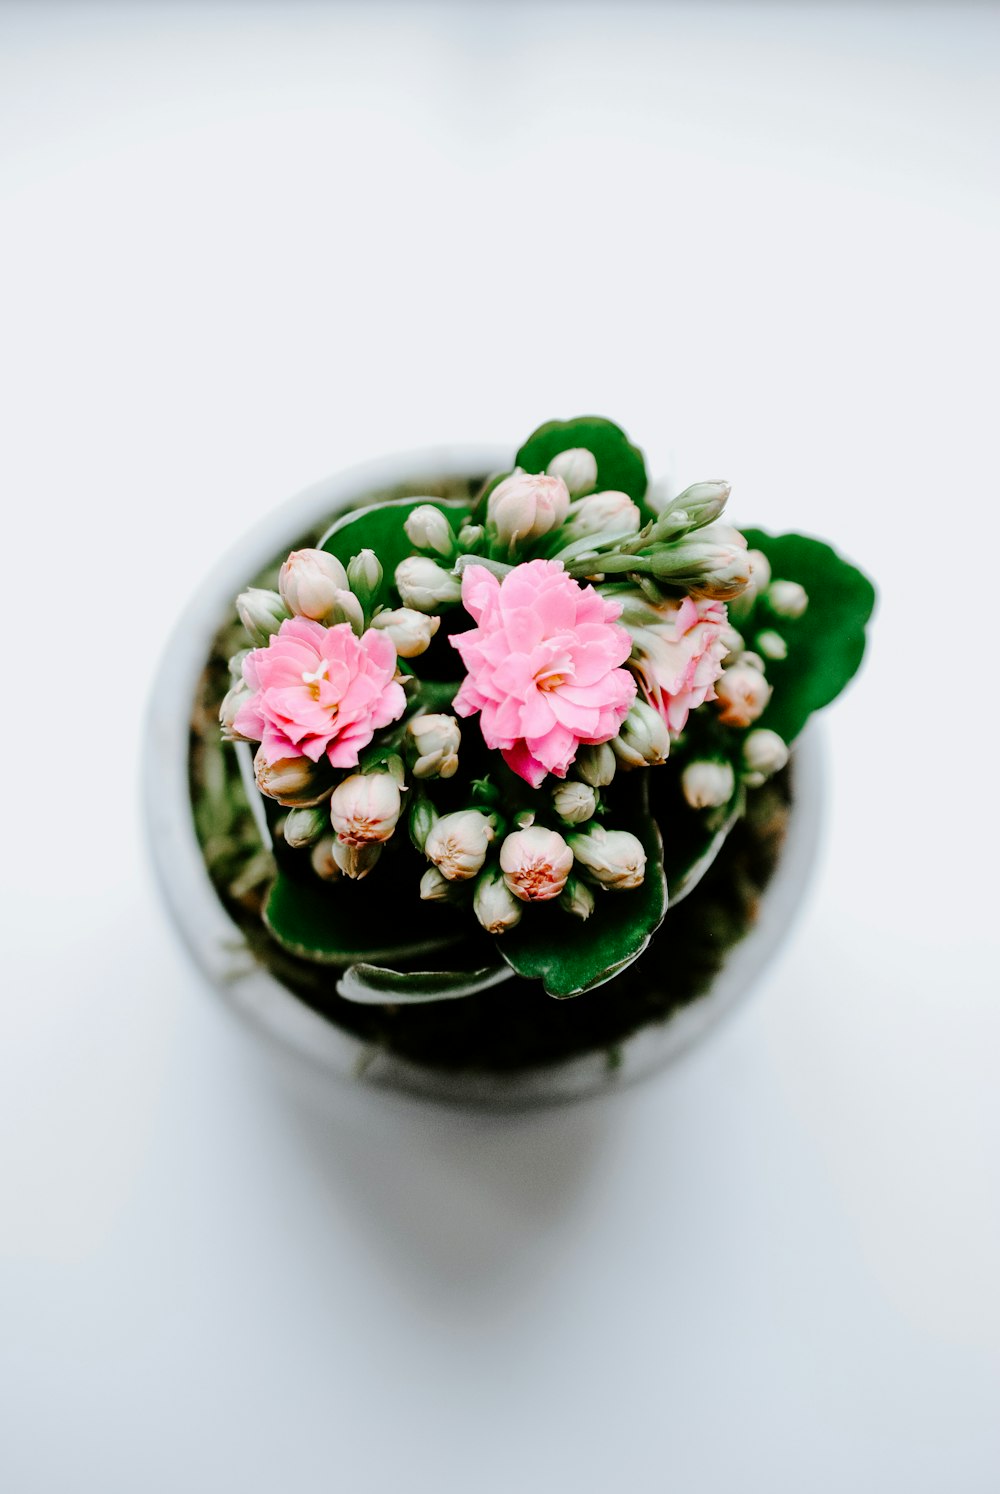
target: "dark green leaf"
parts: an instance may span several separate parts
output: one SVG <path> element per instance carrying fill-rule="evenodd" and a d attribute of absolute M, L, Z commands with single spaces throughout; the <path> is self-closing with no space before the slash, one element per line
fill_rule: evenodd
<path fill-rule="evenodd" d="M 492 966 L 472 971 L 457 970 L 406 972 L 364 963 L 351 966 L 339 980 L 337 986 L 339 994 L 348 1000 L 362 1004 L 387 1005 L 419 1004 L 467 997 L 502 983 L 512 977 L 513 971 L 506 965 Z"/>
<path fill-rule="evenodd" d="M 774 688 L 772 700 L 757 725 L 775 730 L 787 743 L 795 739 L 812 713 L 831 702 L 843 689 L 860 666 L 865 646 L 865 626 L 875 605 L 875 590 L 868 578 L 821 541 L 797 534 L 776 536 L 753 529 L 744 531 L 750 547 L 763 550 L 771 565 L 773 578 L 798 581 L 809 595 L 809 605 L 800 619 L 774 619 L 759 602 L 752 618 L 752 629 L 775 628 L 788 643 L 787 659 L 767 662 L 767 675 Z M 753 633 L 741 623 L 740 630 L 748 632 L 747 645 L 753 648 Z"/>
<path fill-rule="evenodd" d="M 461 501 L 418 497 L 397 499 L 352 511 L 334 523 L 321 540 L 321 548 L 334 555 L 346 566 L 351 558 L 365 548 L 373 549 L 384 570 L 382 583 L 372 605 L 391 605 L 395 569 L 402 560 L 413 553 L 414 548 L 404 529 L 405 520 L 416 507 L 430 503 L 444 512 L 456 532 L 469 516 L 469 506 Z"/>
<path fill-rule="evenodd" d="M 684 837 L 671 832 L 665 852 L 665 867 L 671 911 L 695 888 L 719 854 L 730 832 L 745 810 L 745 790 L 738 784 L 730 804 L 717 812 L 693 811 L 685 804 L 679 805 L 677 815 L 668 821 L 672 832 L 683 827 L 688 832 Z"/>
<path fill-rule="evenodd" d="M 263 914 L 266 926 L 277 942 L 293 953 L 314 962 L 340 966 L 389 959 L 402 960 L 445 949 L 464 936 L 463 924 L 451 910 L 433 909 L 433 917 L 418 897 L 415 885 L 401 896 L 398 887 L 387 886 L 381 862 L 368 880 L 324 882 L 309 874 L 299 878 L 280 870 L 271 890 Z"/>
<path fill-rule="evenodd" d="M 539 427 L 528 439 L 517 454 L 516 464 L 531 473 L 544 472 L 549 462 L 562 451 L 581 447 L 591 451 L 597 462 L 597 489 L 622 491 L 642 505 L 649 485 L 643 453 L 630 442 L 620 427 L 601 417 L 585 416 L 567 421 L 551 421 Z"/>
<path fill-rule="evenodd" d="M 644 807 L 645 793 L 641 794 L 642 805 L 630 815 L 615 814 L 614 828 L 631 830 L 643 843 L 647 856 L 645 879 L 641 887 L 630 891 L 595 890 L 595 910 L 585 924 L 555 905 L 527 907 L 520 923 L 497 938 L 497 950 L 519 975 L 542 981 L 547 992 L 554 997 L 571 997 L 604 983 L 632 963 L 643 951 L 663 919 L 667 904 L 666 884 L 663 869 L 663 844 L 657 825 Z"/>

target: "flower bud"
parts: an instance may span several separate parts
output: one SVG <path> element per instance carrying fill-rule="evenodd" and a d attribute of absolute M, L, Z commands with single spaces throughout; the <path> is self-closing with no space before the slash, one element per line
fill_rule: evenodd
<path fill-rule="evenodd" d="M 234 730 L 234 722 L 241 708 L 250 697 L 252 693 L 247 685 L 241 680 L 231 686 L 220 706 L 219 718 L 223 740 L 230 742 L 249 740 Z"/>
<path fill-rule="evenodd" d="M 751 585 L 758 594 L 766 590 L 771 581 L 771 568 L 770 563 L 765 553 L 758 549 L 747 550 L 751 569 Z"/>
<path fill-rule="evenodd" d="M 339 840 L 353 846 L 386 841 L 392 836 L 401 813 L 401 799 L 399 787 L 390 772 L 354 773 L 341 782 L 333 793 L 330 805 L 330 818 Z"/>
<path fill-rule="evenodd" d="M 346 568 L 349 587 L 360 601 L 365 610 L 369 609 L 382 583 L 383 577 L 383 568 L 374 551 L 369 548 L 364 548 L 353 557 Z"/>
<path fill-rule="evenodd" d="M 234 683 L 243 680 L 243 665 L 244 661 L 251 651 L 248 647 L 235 652 L 230 658 L 228 662 L 228 666 L 230 678 Z"/>
<path fill-rule="evenodd" d="M 294 756 L 268 761 L 262 748 L 258 748 L 254 761 L 255 780 L 260 791 L 286 807 L 309 806 L 319 803 L 330 795 L 330 787 L 321 770 L 304 756 Z"/>
<path fill-rule="evenodd" d="M 441 620 L 438 616 L 426 614 L 407 607 L 379 612 L 372 620 L 373 627 L 387 632 L 395 645 L 398 657 L 407 659 L 416 657 L 425 652 L 438 628 Z"/>
<path fill-rule="evenodd" d="M 637 533 L 642 526 L 642 517 L 636 504 L 623 492 L 609 490 L 595 493 L 583 499 L 572 509 L 564 531 L 568 540 L 575 540 L 592 534 L 597 540 L 605 531 L 621 538 Z"/>
<path fill-rule="evenodd" d="M 405 532 L 416 549 L 431 550 L 445 559 L 450 559 L 455 551 L 455 539 L 450 523 L 442 510 L 430 503 L 422 504 L 413 510 L 404 523 Z"/>
<path fill-rule="evenodd" d="M 430 800 L 422 794 L 415 794 L 410 807 L 408 825 L 411 840 L 417 850 L 423 852 L 428 834 L 436 822 L 438 817 Z"/>
<path fill-rule="evenodd" d="M 631 832 L 608 830 L 596 825 L 586 833 L 577 833 L 569 837 L 569 843 L 576 859 L 589 875 L 609 890 L 630 890 L 642 885 L 645 872 L 646 854 L 641 842 Z"/>
<path fill-rule="evenodd" d="M 250 587 L 237 597 L 236 606 L 241 621 L 255 646 L 266 646 L 271 636 L 277 632 L 282 624 L 289 617 L 289 612 L 280 596 L 273 591 Z"/>
<path fill-rule="evenodd" d="M 614 754 L 624 768 L 633 768 L 662 764 L 669 754 L 670 738 L 667 721 L 656 709 L 643 700 L 637 700 L 631 707 L 618 735 L 611 743 Z"/>
<path fill-rule="evenodd" d="M 732 766 L 726 760 L 693 760 L 685 766 L 681 776 L 681 786 L 684 797 L 690 807 L 697 810 L 718 807 L 729 802 L 732 797 L 735 785 L 735 777 Z"/>
<path fill-rule="evenodd" d="M 335 880 L 341 875 L 341 871 L 334 857 L 335 837 L 329 835 L 324 837 L 313 847 L 310 858 L 313 870 L 321 879 L 330 881 Z"/>
<path fill-rule="evenodd" d="M 723 511 L 730 495 L 730 485 L 722 481 L 713 481 L 693 484 L 671 500 L 663 510 L 653 527 L 652 536 L 655 540 L 668 540 L 676 536 L 694 531 L 715 521 Z"/>
<path fill-rule="evenodd" d="M 436 820 L 427 834 L 424 846 L 425 854 L 449 881 L 462 881 L 475 876 L 483 866 L 489 845 L 494 837 L 494 827 L 490 818 L 476 810 L 464 810 L 447 814 Z"/>
<path fill-rule="evenodd" d="M 566 484 L 560 476 L 533 475 L 517 469 L 492 490 L 487 501 L 487 522 L 500 543 L 512 547 L 521 541 L 540 537 L 562 524 L 567 515 L 570 499 Z"/>
<path fill-rule="evenodd" d="M 791 619 L 797 619 L 803 615 L 808 605 L 808 596 L 804 588 L 797 582 L 785 580 L 774 580 L 767 589 L 766 599 L 772 611 L 778 616 Z"/>
<path fill-rule="evenodd" d="M 587 448 L 571 448 L 557 454 L 549 463 L 546 470 L 548 476 L 561 478 L 565 484 L 570 495 L 577 497 L 589 492 L 595 487 L 597 479 L 597 463 L 593 454 Z"/>
<path fill-rule="evenodd" d="M 337 589 L 333 595 L 333 601 L 328 621 L 332 624 L 348 623 L 356 635 L 360 637 L 364 630 L 364 610 L 359 597 L 349 590 Z"/>
<path fill-rule="evenodd" d="M 593 891 L 582 881 L 578 877 L 570 876 L 559 898 L 559 905 L 566 912 L 585 921 L 594 910 L 595 902 Z"/>
<path fill-rule="evenodd" d="M 328 817 L 325 806 L 293 808 L 284 820 L 283 835 L 287 844 L 294 849 L 301 849 L 320 839 L 328 824 Z"/>
<path fill-rule="evenodd" d="M 507 888 L 521 901 L 541 901 L 556 897 L 562 892 L 573 863 L 573 854 L 568 844 L 558 832 L 539 825 L 533 825 L 506 836 L 500 850 L 500 865 Z"/>
<path fill-rule="evenodd" d="M 473 899 L 473 909 L 479 922 L 488 933 L 498 935 L 517 924 L 522 916 L 522 908 L 517 898 L 512 894 L 501 875 L 495 869 L 483 873 L 477 881 Z"/>
<path fill-rule="evenodd" d="M 750 575 L 744 539 L 726 526 L 713 526 L 678 543 L 653 552 L 650 561 L 652 575 L 658 579 L 685 586 L 693 595 L 722 600 L 738 596 L 748 584 Z M 722 538 L 722 532 L 737 536 L 734 540 Z"/>
<path fill-rule="evenodd" d="M 424 872 L 419 885 L 419 895 L 422 900 L 437 902 L 449 901 L 452 897 L 454 892 L 453 885 L 442 874 L 437 867 L 432 865 Z"/>
<path fill-rule="evenodd" d="M 334 840 L 332 851 L 333 859 L 342 873 L 352 880 L 361 880 L 371 872 L 382 852 L 382 843 L 374 842 L 362 844 L 353 844 L 343 841 L 339 837 Z"/>
<path fill-rule="evenodd" d="M 436 613 L 441 606 L 458 602 L 461 598 L 461 582 L 447 570 L 429 557 L 412 556 L 403 560 L 396 568 L 395 581 L 404 605 L 423 613 Z"/>
<path fill-rule="evenodd" d="M 770 699 L 771 687 L 759 669 L 741 660 L 723 672 L 715 686 L 717 698 L 721 707 L 719 719 L 724 725 L 741 728 L 749 726 L 762 714 Z"/>
<path fill-rule="evenodd" d="M 597 794 L 594 787 L 581 781 L 565 780 L 554 787 L 552 791 L 552 800 L 555 811 L 564 820 L 573 824 L 583 823 L 592 817 L 597 807 Z"/>
<path fill-rule="evenodd" d="M 774 731 L 764 728 L 759 728 L 750 732 L 744 740 L 742 750 L 743 762 L 747 771 L 746 781 L 750 787 L 759 787 L 769 776 L 785 767 L 789 758 L 789 750 L 783 739 Z"/>
<path fill-rule="evenodd" d="M 407 727 L 408 744 L 413 762 L 412 771 L 415 778 L 452 778 L 458 767 L 458 753 L 461 741 L 461 730 L 455 717 L 450 714 L 428 714 L 412 718 Z"/>
<path fill-rule="evenodd" d="M 468 552 L 475 551 L 479 546 L 485 535 L 485 531 L 482 525 L 471 524 L 467 523 L 462 526 L 458 533 L 458 544 L 461 550 Z"/>
<path fill-rule="evenodd" d="M 744 639 L 737 629 L 726 623 L 719 632 L 719 640 L 724 646 L 726 651 L 722 658 L 723 663 L 733 663 L 744 650 Z"/>
<path fill-rule="evenodd" d="M 348 589 L 347 573 L 339 560 L 324 550 L 309 548 L 292 552 L 281 567 L 279 574 L 279 590 L 286 607 L 292 614 L 318 621 L 326 621 L 333 609 L 336 591 Z"/>
<path fill-rule="evenodd" d="M 604 787 L 610 784 L 615 776 L 616 766 L 616 759 L 611 747 L 608 743 L 597 745 L 585 745 L 578 750 L 572 765 L 574 776 L 594 788 Z"/>
<path fill-rule="evenodd" d="M 759 653 L 769 660 L 781 661 L 787 657 L 788 651 L 787 644 L 780 634 L 774 630 L 766 630 L 757 636 L 755 640 Z"/>

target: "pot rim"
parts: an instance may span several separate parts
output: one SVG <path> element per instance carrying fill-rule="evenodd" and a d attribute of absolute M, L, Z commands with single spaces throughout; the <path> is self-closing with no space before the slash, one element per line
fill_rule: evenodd
<path fill-rule="evenodd" d="M 509 1072 L 453 1071 L 424 1066 L 376 1048 L 319 1015 L 249 955 L 243 936 L 224 908 L 211 881 L 196 834 L 189 790 L 189 729 L 195 695 L 211 643 L 238 592 L 289 543 L 362 494 L 409 483 L 502 470 L 511 457 L 507 449 L 495 446 L 454 445 L 419 449 L 360 464 L 307 487 L 252 527 L 211 569 L 174 628 L 157 671 L 147 713 L 142 771 L 146 831 L 159 886 L 187 951 L 230 1008 L 264 1036 L 311 1067 L 345 1080 L 470 1108 L 507 1112 L 554 1104 L 621 1087 L 647 1075 L 687 1050 L 746 994 L 789 929 L 805 893 L 819 844 L 824 753 L 814 725 L 797 742 L 792 756 L 793 798 L 787 833 L 777 865 L 761 896 L 757 922 L 732 949 L 706 994 L 620 1041 L 614 1068 L 602 1049 L 556 1063 Z"/>

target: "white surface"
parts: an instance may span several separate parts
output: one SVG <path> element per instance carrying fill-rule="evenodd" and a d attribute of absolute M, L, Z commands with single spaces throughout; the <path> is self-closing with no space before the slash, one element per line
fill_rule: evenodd
<path fill-rule="evenodd" d="M 0 7 L 0 375 L 7 728 L 0 1093 L 1 1485 L 15 1494 L 240 1491 L 720 1491 L 992 1494 L 1000 1481 L 1000 1346 L 995 825 L 997 464 L 998 12 L 954 7 L 598 8 L 74 7 Z M 309 480 L 378 452 L 436 440 L 516 440 L 539 419 L 584 408 L 616 416 L 683 481 L 723 473 L 735 481 L 734 516 L 828 533 L 878 577 L 884 595 L 867 672 L 828 720 L 834 774 L 826 851 L 808 911 L 755 1002 L 670 1076 L 612 1101 L 500 1126 L 357 1097 L 335 1123 L 319 1123 L 278 1088 L 185 963 L 157 906 L 138 832 L 135 760 L 145 688 L 177 610 L 230 537 Z"/>

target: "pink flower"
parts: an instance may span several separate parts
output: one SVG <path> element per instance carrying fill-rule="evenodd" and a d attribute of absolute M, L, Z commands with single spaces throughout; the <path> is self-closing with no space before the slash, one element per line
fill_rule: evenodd
<path fill-rule="evenodd" d="M 461 655 L 468 674 L 453 702 L 455 711 L 463 717 L 480 711 L 482 734 L 489 748 L 499 748 L 509 767 L 536 788 L 549 772 L 563 778 L 581 743 L 600 744 L 614 738 L 635 696 L 635 681 L 622 667 L 632 645 L 627 631 L 613 624 L 621 608 L 567 575 L 559 562 L 538 559 L 517 566 L 500 581 L 485 567 L 473 565 L 463 571 L 462 602 L 479 626 L 449 639 Z"/>
<path fill-rule="evenodd" d="M 632 666 L 639 678 L 645 697 L 662 715 L 674 736 L 683 730 L 690 711 L 715 698 L 714 685 L 722 673 L 722 662 L 729 646 L 722 635 L 727 623 L 726 606 L 720 601 L 688 596 L 677 602 L 667 602 L 657 607 L 646 606 L 641 626 L 631 627 L 634 642 Z"/>
<path fill-rule="evenodd" d="M 348 623 L 328 627 L 300 616 L 285 620 L 266 646 L 249 652 L 243 663 L 243 676 L 252 693 L 239 711 L 232 728 L 246 738 L 260 741 L 267 759 L 284 759 L 302 755 L 317 763 L 324 753 L 333 767 L 356 767 L 360 750 L 370 742 L 375 731 L 401 717 L 406 701 L 401 685 L 396 681 L 396 650 L 388 634 L 370 629 L 358 639 Z"/>

